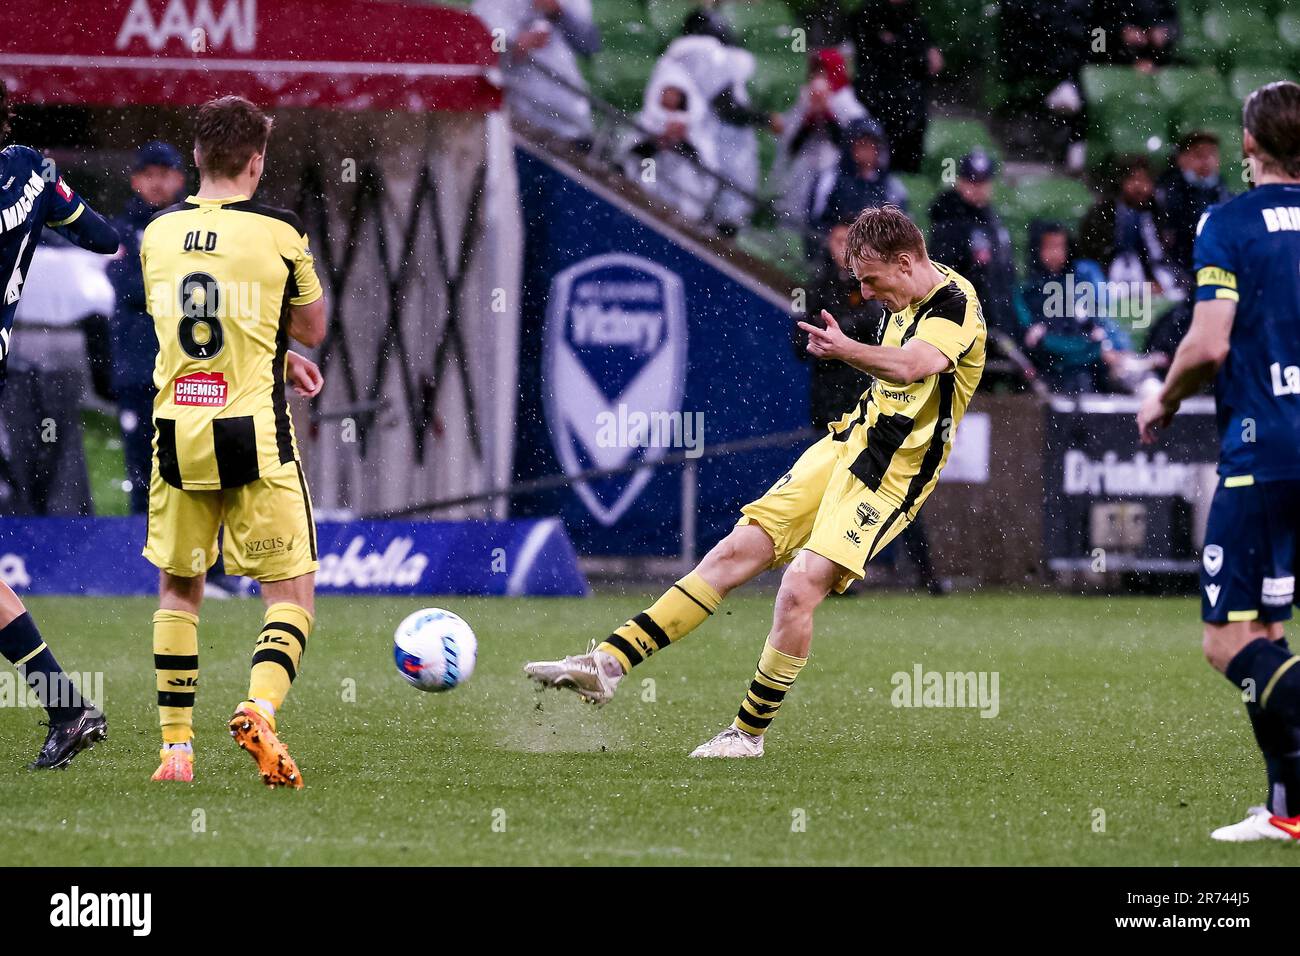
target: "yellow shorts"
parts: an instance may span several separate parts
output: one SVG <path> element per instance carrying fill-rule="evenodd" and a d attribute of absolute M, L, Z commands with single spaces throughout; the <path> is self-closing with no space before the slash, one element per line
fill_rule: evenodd
<path fill-rule="evenodd" d="M 225 527 L 223 552 L 227 574 L 245 575 L 263 583 L 285 580 L 318 570 L 316 538 L 308 489 L 299 462 L 289 462 L 256 480 L 238 487 L 207 491 L 183 491 L 160 479 L 156 465 L 151 478 L 147 537 L 143 555 L 158 568 L 180 577 L 194 577 L 207 571 L 217 559 L 218 529 Z"/>
<path fill-rule="evenodd" d="M 893 501 L 870 489 L 848 469 L 864 445 L 853 434 L 840 442 L 830 433 L 806 450 L 790 469 L 759 499 L 744 506 L 738 525 L 753 523 L 762 528 L 774 541 L 776 555 L 773 566 L 788 562 L 805 548 L 838 564 L 844 572 L 834 588 L 842 593 L 855 580 L 863 579 L 866 563 L 911 523 L 909 519 Z"/>

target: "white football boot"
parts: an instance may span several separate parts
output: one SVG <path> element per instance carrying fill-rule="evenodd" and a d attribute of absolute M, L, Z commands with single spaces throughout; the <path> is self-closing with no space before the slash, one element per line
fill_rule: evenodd
<path fill-rule="evenodd" d="M 611 654 L 595 650 L 597 644 L 593 641 L 586 654 L 569 656 L 557 661 L 539 661 L 527 663 L 524 668 L 526 675 L 544 687 L 569 689 L 578 694 L 583 700 L 598 706 L 605 704 L 611 699 L 618 684 L 625 676 L 619 663 Z"/>
<path fill-rule="evenodd" d="M 1212 839 L 1223 842 L 1250 842 L 1262 840 L 1285 840 L 1300 839 L 1300 822 L 1294 819 L 1277 818 L 1272 816 L 1267 808 L 1260 806 L 1250 807 L 1247 817 L 1241 822 L 1216 829 L 1211 834 Z"/>
<path fill-rule="evenodd" d="M 764 750 L 763 736 L 752 735 L 740 730 L 733 725 L 718 734 L 712 739 L 696 748 L 690 755 L 693 758 L 727 758 L 762 757 Z"/>

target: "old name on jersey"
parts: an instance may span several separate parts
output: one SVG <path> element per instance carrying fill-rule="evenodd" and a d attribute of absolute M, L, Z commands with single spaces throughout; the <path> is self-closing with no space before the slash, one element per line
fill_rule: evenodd
<path fill-rule="evenodd" d="M 175 379 L 173 401 L 174 405 L 222 407 L 227 403 L 227 384 L 223 373 L 208 373 L 196 372 Z"/>

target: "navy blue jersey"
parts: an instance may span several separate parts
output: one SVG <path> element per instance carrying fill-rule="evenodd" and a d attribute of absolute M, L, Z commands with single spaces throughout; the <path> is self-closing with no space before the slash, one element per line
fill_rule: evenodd
<path fill-rule="evenodd" d="M 1245 482 L 1300 479 L 1300 185 L 1265 184 L 1208 211 L 1193 246 L 1198 301 L 1225 299 L 1237 302 L 1228 356 L 1216 378 L 1215 387 L 1220 445 L 1219 475 Z"/>
<path fill-rule="evenodd" d="M 0 151 L 0 290 L 4 291 L 0 305 L 0 388 L 3 384 L 10 347 L 13 319 L 31 261 L 44 226 L 54 228 L 78 244 L 93 251 L 108 253 L 117 250 L 116 232 L 86 205 L 61 176 L 53 175 L 53 164 L 35 150 L 22 146 L 11 146 Z"/>

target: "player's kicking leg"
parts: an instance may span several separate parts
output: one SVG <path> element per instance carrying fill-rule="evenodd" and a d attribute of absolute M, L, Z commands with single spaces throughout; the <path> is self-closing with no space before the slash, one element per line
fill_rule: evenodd
<path fill-rule="evenodd" d="M 47 737 L 36 759 L 29 765 L 29 769 L 54 769 L 66 767 L 76 755 L 107 737 L 107 721 L 96 706 L 84 700 L 69 676 L 64 672 L 43 639 L 33 619 L 12 589 L 0 581 L 0 651 L 28 683 L 47 712 L 49 727 Z"/>
<path fill-rule="evenodd" d="M 248 696 L 236 709 L 229 722 L 230 733 L 238 745 L 252 756 L 264 783 L 269 787 L 303 788 L 303 780 L 296 763 L 276 733 L 276 714 L 283 705 L 300 667 L 314 620 L 314 572 L 283 581 L 261 582 L 261 590 L 266 609 L 263 626 L 254 650 Z"/>
<path fill-rule="evenodd" d="M 606 639 L 586 653 L 552 661 L 529 662 L 524 672 L 541 686 L 570 689 L 584 700 L 601 706 L 611 698 L 619 682 L 636 665 L 690 633 L 714 613 L 727 594 L 773 564 L 775 550 L 770 536 L 755 524 L 739 525 L 711 550 L 690 574 L 678 581 L 651 606 L 623 624 Z"/>
<path fill-rule="evenodd" d="M 772 628 L 761 654 L 755 674 L 731 726 L 694 750 L 691 757 L 757 757 L 763 755 L 763 738 L 807 659 L 812 638 L 814 611 L 844 577 L 845 569 L 820 555 L 805 549 L 786 570 L 775 603 Z"/>
<path fill-rule="evenodd" d="M 711 616 L 728 593 L 773 565 L 789 559 L 807 539 L 838 455 L 839 445 L 828 436 L 805 450 L 792 468 L 761 499 L 746 506 L 736 527 L 706 555 L 692 572 L 674 584 L 654 604 L 617 628 L 610 636 L 586 653 L 554 661 L 528 662 L 524 673 L 543 686 L 571 689 L 583 699 L 599 705 L 607 702 L 626 673 L 656 652 L 682 639 Z"/>

